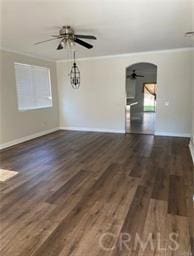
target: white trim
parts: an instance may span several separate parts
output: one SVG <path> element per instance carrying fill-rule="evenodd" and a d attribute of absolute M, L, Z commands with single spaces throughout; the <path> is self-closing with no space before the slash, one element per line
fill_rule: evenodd
<path fill-rule="evenodd" d="M 56 131 L 60 129 L 57 127 L 55 128 L 44 131 L 33 134 L 28 136 L 22 137 L 18 139 L 14 140 L 1 144 L 0 145 L 0 150 L 6 148 L 7 148 L 14 145 L 24 142 L 28 141 L 35 138 L 48 134 Z"/>
<path fill-rule="evenodd" d="M 188 47 L 186 48 L 177 48 L 171 49 L 157 50 L 149 51 L 135 52 L 120 54 L 110 55 L 98 56 L 83 58 L 78 58 L 75 60 L 79 61 L 82 61 L 103 59 L 127 57 L 146 54 L 151 54 L 156 53 L 154 54 L 175 52 L 188 51 L 194 51 L 194 48 L 192 47 Z M 68 60 L 62 59 L 58 59 L 60 60 L 56 60 L 56 63 L 59 63 L 72 62 L 72 59 L 66 59 Z"/>
<path fill-rule="evenodd" d="M 43 61 L 55 63 L 56 61 L 56 59 L 51 59 L 44 57 L 39 56 L 24 52 L 22 52 L 14 50 L 8 49 L 10 48 L 2 47 L 0 45 L 0 50 L 4 51 L 5 52 L 14 53 L 19 55 L 23 55 L 27 57 L 38 59 Z"/>
<path fill-rule="evenodd" d="M 190 151 L 192 158 L 194 164 L 194 145 L 192 141 L 192 139 L 191 138 L 189 145 Z"/>
<path fill-rule="evenodd" d="M 123 57 L 129 57 L 135 55 L 149 54 L 158 53 L 167 53 L 171 52 L 188 51 L 194 51 L 194 47 L 187 47 L 185 48 L 176 48 L 159 50 L 147 51 L 133 52 L 129 53 L 117 54 L 100 56 L 96 56 L 84 58 L 77 58 L 78 61 L 83 61 L 101 59 L 105 59 Z M 16 53 L 17 54 L 22 55 L 33 58 L 39 59 L 44 61 L 57 63 L 64 62 L 72 62 L 71 58 L 67 60 L 63 59 L 56 59 L 52 58 L 52 59 L 46 57 L 34 55 L 29 53 L 17 51 L 18 50 L 14 50 L 4 47 L 0 46 L 0 50 L 12 53 Z"/>
<path fill-rule="evenodd" d="M 59 127 L 59 129 L 64 130 L 81 131 L 96 132 L 113 133 L 120 133 L 125 134 L 125 130 L 108 129 L 97 128 L 81 127 L 70 127 L 64 126 L 66 127 Z M 185 137 L 189 138 L 191 135 L 188 133 L 176 133 L 162 132 L 158 132 L 156 131 L 154 135 L 157 136 L 163 136 L 180 137 Z"/>
<path fill-rule="evenodd" d="M 22 137 L 18 139 L 14 140 L 1 144 L 0 145 L 0 150 L 6 148 L 10 147 L 17 144 L 31 140 L 35 138 L 40 137 L 47 134 L 60 130 L 64 130 L 81 131 L 93 132 L 112 133 L 118 133 L 125 134 L 125 130 L 107 129 L 96 128 L 80 127 L 58 127 L 51 129 L 33 134 L 28 136 Z M 186 133 L 180 134 L 175 133 L 159 132 L 154 132 L 156 133 L 153 135 L 159 136 L 163 136 L 182 137 L 190 137 L 190 134 L 184 134 Z M 194 162 L 194 145 L 190 140 L 190 144 L 189 145 L 191 153 Z"/>
<path fill-rule="evenodd" d="M 95 128 L 81 127 L 60 127 L 61 130 L 65 130 L 80 131 L 95 132 L 111 133 L 120 133 L 124 134 L 125 132 L 124 130 L 108 129 Z"/>
<path fill-rule="evenodd" d="M 190 139 L 191 134 L 187 133 L 179 133 L 165 132 L 158 132 L 156 131 L 154 135 L 159 136 L 164 136 L 179 137 L 184 137 L 188 138 L 189 137 Z"/>

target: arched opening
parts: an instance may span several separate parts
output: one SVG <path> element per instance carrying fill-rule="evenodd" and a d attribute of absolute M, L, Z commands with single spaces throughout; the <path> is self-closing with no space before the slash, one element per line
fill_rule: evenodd
<path fill-rule="evenodd" d="M 126 68 L 126 97 L 125 120 L 125 129 L 126 133 L 152 134 L 154 134 L 155 130 L 155 124 L 157 101 L 157 66 L 151 63 L 136 63 Z"/>

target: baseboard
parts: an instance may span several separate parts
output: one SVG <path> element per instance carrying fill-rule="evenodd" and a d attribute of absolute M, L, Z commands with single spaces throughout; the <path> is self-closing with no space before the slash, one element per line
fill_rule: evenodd
<path fill-rule="evenodd" d="M 163 132 L 158 132 L 156 131 L 154 135 L 159 136 L 163 136 L 178 137 L 183 137 L 190 138 L 191 136 L 191 134 L 187 133 L 177 133 Z"/>
<path fill-rule="evenodd" d="M 6 143 L 0 144 L 0 150 L 3 149 L 7 148 L 14 145 L 27 141 L 41 136 L 54 132 L 60 129 L 57 127 L 55 128 L 44 131 L 33 134 L 28 136 L 22 137 L 18 139 L 7 142 Z"/>
<path fill-rule="evenodd" d="M 125 133 L 125 130 L 108 129 L 106 129 L 93 128 L 81 127 L 60 127 L 61 130 L 65 130 L 80 131 L 94 132 L 98 132 L 111 133 L 123 133 L 121 134 Z"/>
<path fill-rule="evenodd" d="M 91 128 L 85 127 L 60 127 L 61 130 L 65 130 L 80 131 L 96 132 L 113 133 L 125 133 L 125 130 L 108 129 Z M 155 135 L 160 136 L 164 136 L 181 137 L 185 137 L 190 138 L 191 135 L 187 133 L 176 133 L 160 132 L 155 132 L 154 136 Z"/>
<path fill-rule="evenodd" d="M 57 127 L 55 128 L 40 132 L 27 136 L 14 140 L 1 144 L 0 145 L 0 150 L 3 149 L 7 148 L 14 145 L 27 141 L 41 136 L 54 132 L 58 130 L 64 130 L 81 131 L 94 132 L 113 133 L 121 133 L 121 134 L 125 133 L 125 130 L 107 129 L 92 128 L 84 127 Z M 155 135 L 159 136 L 163 136 L 182 137 L 190 137 L 190 134 L 181 134 L 173 133 L 159 132 L 155 132 Z M 191 154 L 194 161 L 194 146 L 192 142 L 190 140 L 189 148 L 190 146 Z"/>
<path fill-rule="evenodd" d="M 191 139 L 189 145 L 191 156 L 192 156 L 193 164 L 194 162 L 194 145 Z"/>

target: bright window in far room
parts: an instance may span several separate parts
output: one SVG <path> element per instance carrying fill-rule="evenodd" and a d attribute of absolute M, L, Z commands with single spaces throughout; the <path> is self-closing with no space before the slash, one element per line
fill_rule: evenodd
<path fill-rule="evenodd" d="M 50 70 L 49 68 L 31 65 L 19 63 L 14 63 L 15 67 L 16 85 L 17 94 L 18 110 L 23 111 L 36 109 L 52 107 L 52 96 L 51 87 L 50 74 Z"/>
<path fill-rule="evenodd" d="M 143 88 L 144 98 L 144 112 L 156 112 L 156 106 L 157 86 L 155 83 L 145 83 Z"/>

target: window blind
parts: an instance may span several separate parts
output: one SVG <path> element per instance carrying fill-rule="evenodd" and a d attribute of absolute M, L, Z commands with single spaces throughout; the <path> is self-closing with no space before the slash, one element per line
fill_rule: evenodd
<path fill-rule="evenodd" d="M 16 86 L 18 103 L 18 109 L 22 111 L 35 109 L 52 107 L 52 97 L 51 88 L 50 75 L 50 71 L 48 68 L 30 65 L 27 64 L 15 63 Z"/>

